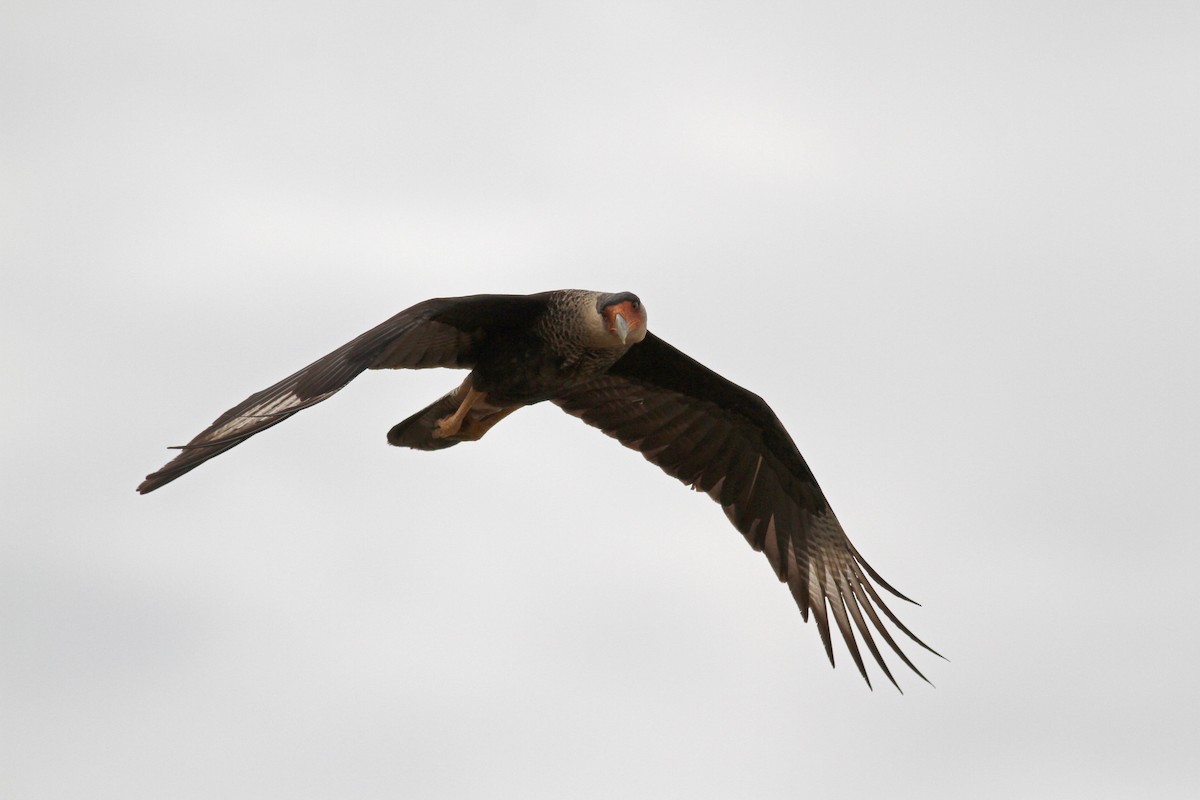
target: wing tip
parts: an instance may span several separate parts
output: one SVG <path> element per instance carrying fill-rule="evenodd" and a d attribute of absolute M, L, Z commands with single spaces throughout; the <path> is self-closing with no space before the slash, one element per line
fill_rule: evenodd
<path fill-rule="evenodd" d="M 139 495 L 143 495 L 153 491 L 171 482 L 187 472 L 196 465 L 189 465 L 188 468 L 181 471 L 164 469 L 148 474 L 138 486 L 136 490 Z"/>
<path fill-rule="evenodd" d="M 143 495 L 155 490 L 165 482 L 156 480 L 154 473 L 147 476 L 137 487 L 136 491 L 139 495 Z"/>

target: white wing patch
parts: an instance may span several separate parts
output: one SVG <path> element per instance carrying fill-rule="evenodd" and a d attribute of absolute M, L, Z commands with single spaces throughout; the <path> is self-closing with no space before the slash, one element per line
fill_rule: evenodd
<path fill-rule="evenodd" d="M 242 413 L 229 419 L 209 433 L 205 438 L 210 442 L 236 436 L 250 429 L 261 427 L 263 419 L 288 413 L 306 405 L 310 405 L 324 398 L 327 394 L 316 398 L 302 399 L 294 392 L 288 392 L 279 396 L 270 398 L 247 409 Z"/>

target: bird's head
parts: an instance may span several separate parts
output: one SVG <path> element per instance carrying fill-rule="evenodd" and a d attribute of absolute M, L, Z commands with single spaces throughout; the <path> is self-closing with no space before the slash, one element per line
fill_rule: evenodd
<path fill-rule="evenodd" d="M 639 298 L 629 291 L 615 294 L 602 294 L 597 298 L 596 307 L 602 318 L 606 334 L 613 346 L 628 346 L 640 342 L 645 336 L 647 328 L 647 314 Z"/>

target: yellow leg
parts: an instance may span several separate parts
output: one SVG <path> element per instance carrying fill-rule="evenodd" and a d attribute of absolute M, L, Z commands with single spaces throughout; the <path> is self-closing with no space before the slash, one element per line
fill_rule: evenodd
<path fill-rule="evenodd" d="M 454 414 L 438 420 L 433 431 L 433 438 L 450 438 L 459 433 L 464 420 L 474 404 L 484 398 L 485 394 L 477 391 L 472 387 L 468 387 L 467 393 Z"/>
<path fill-rule="evenodd" d="M 477 419 L 468 419 L 463 427 L 459 430 L 456 438 L 466 441 L 475 441 L 481 438 L 491 427 L 523 406 L 510 406 L 484 417 Z"/>

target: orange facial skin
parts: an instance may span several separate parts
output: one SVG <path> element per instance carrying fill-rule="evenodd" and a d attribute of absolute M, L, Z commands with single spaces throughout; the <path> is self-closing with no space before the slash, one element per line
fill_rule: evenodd
<path fill-rule="evenodd" d="M 640 342 L 644 337 L 646 332 L 647 316 L 643 305 L 638 300 L 628 300 L 605 307 L 603 311 L 607 330 L 614 335 L 620 336 L 617 319 L 618 315 L 625 320 L 628 330 L 623 341 L 630 343 Z"/>

